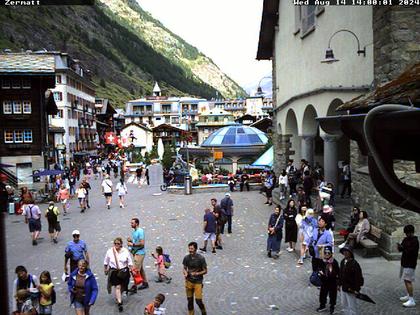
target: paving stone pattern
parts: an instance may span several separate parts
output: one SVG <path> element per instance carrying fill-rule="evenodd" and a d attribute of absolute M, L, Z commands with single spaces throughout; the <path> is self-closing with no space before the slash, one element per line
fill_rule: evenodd
<path fill-rule="evenodd" d="M 92 259 L 91 267 L 98 280 L 100 291 L 96 304 L 91 310 L 91 314 L 119 314 L 112 298 L 106 291 L 106 278 L 103 273 L 103 258 L 115 237 L 121 236 L 125 239 L 131 233 L 130 222 L 131 217 L 139 217 L 141 226 L 145 229 L 147 254 L 145 264 L 150 288 L 135 295 L 124 298 L 124 314 L 143 314 L 144 307 L 158 293 L 164 293 L 167 299 L 164 305 L 167 309 L 167 314 L 186 314 L 187 310 L 182 271 L 182 258 L 187 252 L 188 241 L 196 241 L 202 246 L 202 217 L 211 197 L 222 198 L 223 194 L 203 193 L 189 196 L 160 193 L 155 190 L 128 184 L 127 208 L 120 209 L 115 198 L 111 210 L 106 210 L 104 199 L 100 193 L 99 181 L 92 180 L 91 207 L 85 214 L 79 213 L 76 200 L 71 201 L 70 215 L 61 218 L 62 234 L 57 245 L 50 243 L 47 231 L 47 221 L 43 218 L 42 239 L 37 247 L 31 245 L 28 230 L 21 217 L 11 216 L 7 218 L 7 233 L 9 284 L 11 294 L 15 266 L 21 264 L 26 266 L 30 272 L 39 275 L 44 270 L 50 270 L 57 292 L 57 303 L 54 307 L 54 314 L 74 314 L 74 310 L 70 308 L 65 284 L 61 280 L 66 242 L 71 239 L 71 231 L 78 228 L 81 232 L 81 238 L 87 242 Z M 224 250 L 218 250 L 216 254 L 204 254 L 208 264 L 208 273 L 205 277 L 204 288 L 204 299 L 209 315 L 236 314 L 316 314 L 315 310 L 318 306 L 318 290 L 309 284 L 310 262 L 306 261 L 303 267 L 296 267 L 297 256 L 286 251 L 283 243 L 280 259 L 274 260 L 265 257 L 266 237 L 266 226 L 272 207 L 264 205 L 265 198 L 257 192 L 232 193 L 235 206 L 233 234 L 225 237 Z M 389 262 L 382 258 L 364 259 L 357 257 L 362 266 L 365 279 L 364 291 L 376 301 L 377 305 L 361 302 L 362 314 L 420 314 L 420 307 L 409 310 L 403 309 L 398 299 L 404 291 L 402 282 L 398 278 L 399 262 Z M 149 255 L 157 245 L 161 245 L 171 256 L 173 263 L 168 273 L 173 279 L 171 284 L 155 283 L 154 259 Z M 420 289 L 415 293 L 420 304 Z M 338 301 L 337 314 L 341 310 Z M 48 205 L 42 205 L 43 212 Z M 338 253 L 338 261 L 343 258 Z M 196 314 L 200 313 L 196 305 Z"/>

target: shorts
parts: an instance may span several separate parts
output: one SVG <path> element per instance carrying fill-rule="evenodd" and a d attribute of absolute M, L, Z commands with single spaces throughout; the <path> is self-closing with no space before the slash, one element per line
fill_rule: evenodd
<path fill-rule="evenodd" d="M 59 232 L 61 231 L 61 227 L 59 222 L 56 222 L 52 223 L 48 223 L 48 232 L 51 234 L 55 232 L 55 231 Z"/>
<path fill-rule="evenodd" d="M 215 241 L 216 239 L 216 234 L 214 233 L 209 233 L 205 232 L 204 235 L 204 240 L 206 241 L 210 239 L 211 241 Z"/>
<path fill-rule="evenodd" d="M 108 193 L 104 193 L 104 196 L 107 197 L 112 197 L 112 192 Z"/>
<path fill-rule="evenodd" d="M 40 305 L 39 308 L 39 313 L 42 314 L 52 314 L 52 305 L 45 305 L 47 306 Z"/>
<path fill-rule="evenodd" d="M 85 309 L 85 305 L 77 301 L 74 301 L 73 303 L 73 307 L 76 309 Z"/>
<path fill-rule="evenodd" d="M 29 224 L 28 222 L 29 230 L 31 233 L 37 231 L 41 231 L 41 220 L 39 219 L 37 220 L 33 219 L 29 219 Z"/>
<path fill-rule="evenodd" d="M 61 200 L 62 205 L 63 204 L 66 204 L 67 203 L 67 199 L 65 199 Z"/>
<path fill-rule="evenodd" d="M 185 286 L 187 298 L 190 298 L 195 297 L 195 299 L 201 299 L 202 301 L 203 295 L 202 293 L 203 285 L 202 283 L 194 283 L 187 280 L 185 282 Z"/>
<path fill-rule="evenodd" d="M 401 267 L 400 270 L 400 278 L 403 280 L 411 282 L 415 282 L 415 269 L 411 268 L 407 268 Z"/>

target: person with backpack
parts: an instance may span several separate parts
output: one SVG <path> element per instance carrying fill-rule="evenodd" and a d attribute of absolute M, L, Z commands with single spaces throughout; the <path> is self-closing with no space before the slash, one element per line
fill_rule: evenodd
<path fill-rule="evenodd" d="M 56 300 L 56 295 L 54 290 L 54 286 L 49 271 L 43 271 L 40 276 L 40 284 L 38 287 L 40 293 L 39 310 L 39 315 L 51 315 L 52 313 L 52 305 L 55 304 Z"/>
<path fill-rule="evenodd" d="M 58 243 L 57 239 L 60 232 L 61 232 L 61 228 L 59 220 L 59 217 L 60 213 L 58 207 L 56 207 L 53 201 L 50 201 L 49 205 L 45 213 L 45 217 L 47 218 L 48 224 L 48 231 L 52 242 L 56 244 Z"/>
<path fill-rule="evenodd" d="M 29 230 L 31 234 L 32 241 L 32 245 L 37 245 L 37 241 L 42 228 L 41 223 L 41 216 L 42 214 L 38 206 L 33 204 L 34 203 L 33 199 L 29 199 L 31 200 L 28 200 L 28 204 L 25 205 L 23 210 L 22 215 L 25 216 L 25 223 L 28 224 Z"/>
<path fill-rule="evenodd" d="M 157 246 L 154 253 L 151 254 L 152 256 L 155 260 L 155 265 L 157 269 L 158 277 L 155 282 L 161 282 L 165 281 L 168 285 L 171 282 L 172 278 L 168 277 L 165 269 L 168 269 L 170 265 L 170 262 L 168 261 L 169 257 L 169 255 L 163 253 L 163 249 L 161 246 Z"/>
<path fill-rule="evenodd" d="M 296 193 L 296 187 L 298 183 L 297 176 L 297 171 L 294 165 L 293 164 L 293 160 L 291 159 L 289 159 L 286 169 L 288 180 L 290 192 L 289 193 L 290 197 L 293 197 Z"/>
<path fill-rule="evenodd" d="M 20 298 L 20 300 L 18 296 L 18 292 L 25 293 L 25 290 L 35 309 L 38 307 L 39 294 L 38 287 L 38 278 L 34 275 L 28 274 L 27 270 L 24 266 L 20 265 L 15 268 L 15 272 L 18 277 L 14 280 L 13 287 L 13 295 L 15 298 L 12 308 L 12 314 L 19 314 L 26 299 Z"/>

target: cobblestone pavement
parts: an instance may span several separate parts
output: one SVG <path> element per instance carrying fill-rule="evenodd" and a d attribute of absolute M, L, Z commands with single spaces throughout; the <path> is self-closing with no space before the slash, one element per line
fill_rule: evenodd
<path fill-rule="evenodd" d="M 124 314 L 142 314 L 145 305 L 158 293 L 164 293 L 167 298 L 165 305 L 168 314 L 187 314 L 182 272 L 182 258 L 187 252 L 187 243 L 194 240 L 202 244 L 201 238 L 203 209 L 208 205 L 211 197 L 222 198 L 223 194 L 170 195 L 166 193 L 156 196 L 152 188 L 138 188 L 130 183 L 126 209 L 119 209 L 115 199 L 111 210 L 107 210 L 99 189 L 99 181 L 92 180 L 91 208 L 84 214 L 79 213 L 76 200 L 72 200 L 70 214 L 61 220 L 63 232 L 57 245 L 50 243 L 47 233 L 47 223 L 43 217 L 42 239 L 36 247 L 31 245 L 28 230 L 21 217 L 11 216 L 7 218 L 7 231 L 9 286 L 11 291 L 15 265 L 24 264 L 31 273 L 38 275 L 45 269 L 52 273 L 57 292 L 57 303 L 54 307 L 54 314 L 75 314 L 69 305 L 65 286 L 61 280 L 64 246 L 71 237 L 71 230 L 78 228 L 81 232 L 81 238 L 87 242 L 92 259 L 91 268 L 97 276 L 100 288 L 99 297 L 90 314 L 119 314 L 112 298 L 106 291 L 106 279 L 103 273 L 103 259 L 106 251 L 112 244 L 113 239 L 118 236 L 126 237 L 131 234 L 130 218 L 138 216 L 146 233 L 146 246 L 148 254 L 145 262 L 147 274 L 150 280 L 150 288 L 124 299 Z M 210 315 L 234 314 L 316 314 L 315 310 L 318 306 L 318 290 L 309 285 L 310 262 L 306 261 L 304 267 L 296 268 L 297 255 L 286 252 L 284 243 L 280 260 L 271 260 L 265 256 L 266 236 L 266 223 L 273 208 L 263 204 L 265 200 L 258 192 L 241 193 L 236 192 L 232 195 L 235 205 L 235 215 L 232 235 L 226 236 L 224 249 L 215 254 L 207 253 L 208 273 L 205 277 L 204 290 L 204 300 Z M 371 296 L 378 304 L 360 303 L 363 314 L 420 314 L 420 306 L 406 311 L 400 304 L 399 298 L 403 292 L 403 284 L 398 278 L 399 262 L 389 262 L 382 258 L 364 259 L 357 257 L 362 267 L 365 279 L 364 292 Z M 150 253 L 159 244 L 171 255 L 173 262 L 169 275 L 174 279 L 170 285 L 153 282 L 155 271 Z M 420 305 L 420 288 L 415 292 Z M 336 311 L 340 314 L 340 301 Z M 46 210 L 46 205 L 42 205 L 42 211 Z M 338 254 L 337 260 L 341 260 L 342 256 Z M 196 306 L 196 314 L 200 313 Z"/>

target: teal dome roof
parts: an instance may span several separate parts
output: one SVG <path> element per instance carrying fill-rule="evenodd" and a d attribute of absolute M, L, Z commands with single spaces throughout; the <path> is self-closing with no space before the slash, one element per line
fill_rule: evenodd
<path fill-rule="evenodd" d="M 240 147 L 257 146 L 261 146 L 265 145 L 268 141 L 266 134 L 258 129 L 253 127 L 241 125 L 233 125 L 221 128 L 212 133 L 201 145 L 203 147 Z"/>

